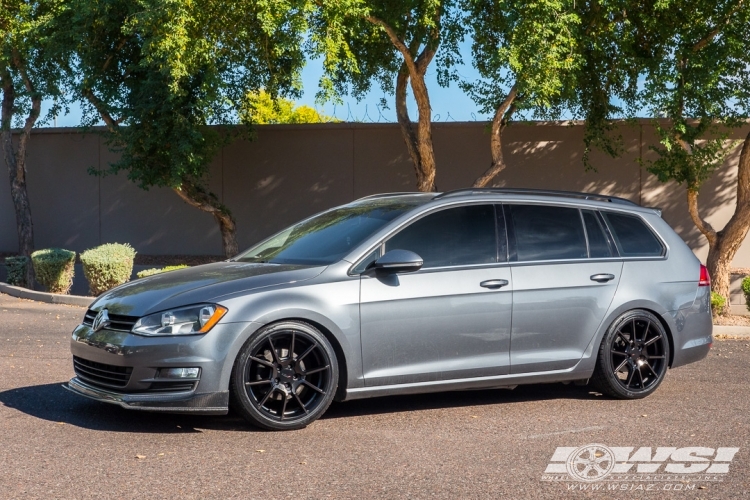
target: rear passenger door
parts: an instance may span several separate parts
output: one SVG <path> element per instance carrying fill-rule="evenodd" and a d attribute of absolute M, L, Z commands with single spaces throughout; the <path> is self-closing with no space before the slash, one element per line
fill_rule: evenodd
<path fill-rule="evenodd" d="M 578 362 L 597 331 L 612 301 L 621 275 L 622 263 L 598 212 L 571 207 L 536 204 L 504 204 L 509 244 L 509 257 L 514 288 L 513 298 L 510 359 L 510 374 L 569 369 Z"/>

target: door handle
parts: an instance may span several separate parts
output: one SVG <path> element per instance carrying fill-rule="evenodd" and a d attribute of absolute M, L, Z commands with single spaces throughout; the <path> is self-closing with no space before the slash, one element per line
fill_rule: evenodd
<path fill-rule="evenodd" d="M 616 277 L 612 274 L 600 273 L 602 274 L 595 274 L 590 277 L 591 280 L 594 281 L 601 283 L 605 283 L 614 279 Z"/>
<path fill-rule="evenodd" d="M 480 284 L 481 287 L 492 289 L 497 289 L 508 285 L 508 280 L 500 279 L 495 279 L 491 280 L 482 281 Z"/>

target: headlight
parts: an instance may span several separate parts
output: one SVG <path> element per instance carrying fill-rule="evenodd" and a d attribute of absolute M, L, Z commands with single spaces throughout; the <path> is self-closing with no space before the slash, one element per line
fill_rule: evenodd
<path fill-rule="evenodd" d="M 205 304 L 169 310 L 151 315 L 139 319 L 131 330 L 139 335 L 158 336 L 197 334 L 205 334 L 226 314 L 227 309 L 221 306 L 212 304 Z"/>

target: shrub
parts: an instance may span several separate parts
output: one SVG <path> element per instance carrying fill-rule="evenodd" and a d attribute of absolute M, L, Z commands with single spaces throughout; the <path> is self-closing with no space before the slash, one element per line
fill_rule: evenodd
<path fill-rule="evenodd" d="M 181 269 L 189 267 L 189 266 L 182 264 L 181 265 L 167 266 L 163 268 L 155 268 L 143 270 L 137 273 L 137 278 L 142 278 L 162 273 Z"/>
<path fill-rule="evenodd" d="M 48 249 L 39 250 L 31 254 L 32 265 L 38 282 L 47 288 L 48 292 L 55 293 L 67 294 L 72 286 L 76 253 L 65 249 L 52 248 Z"/>
<path fill-rule="evenodd" d="M 711 292 L 711 297 L 710 301 L 711 301 L 712 312 L 715 314 L 722 312 L 726 303 L 726 298 L 722 296 L 715 292 Z"/>
<path fill-rule="evenodd" d="M 132 273 L 134 260 L 136 252 L 129 244 L 110 243 L 83 252 L 80 256 L 84 274 L 88 282 L 91 293 L 96 296 L 128 281 Z"/>
<path fill-rule="evenodd" d="M 741 285 L 742 290 L 744 294 L 747 308 L 750 310 L 750 276 L 747 276 L 743 278 Z"/>
<path fill-rule="evenodd" d="M 5 262 L 7 271 L 7 284 L 14 286 L 19 286 L 23 287 L 27 286 L 26 281 L 26 277 L 28 262 L 28 257 L 24 256 L 11 256 L 5 258 Z"/>

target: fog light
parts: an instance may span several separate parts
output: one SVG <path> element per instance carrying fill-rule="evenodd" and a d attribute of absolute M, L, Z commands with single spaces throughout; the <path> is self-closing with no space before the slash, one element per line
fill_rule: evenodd
<path fill-rule="evenodd" d="M 198 378 L 200 372 L 200 368 L 163 368 L 159 370 L 159 378 L 182 379 L 193 379 Z"/>

